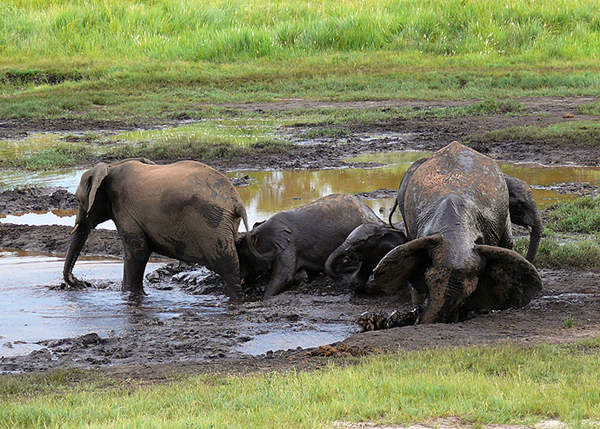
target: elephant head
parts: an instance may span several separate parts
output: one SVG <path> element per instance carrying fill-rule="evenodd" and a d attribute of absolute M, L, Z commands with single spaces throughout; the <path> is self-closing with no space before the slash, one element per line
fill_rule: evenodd
<path fill-rule="evenodd" d="M 344 242 L 329 256 L 325 264 L 325 272 L 336 281 L 346 277 L 348 283 L 353 290 L 358 291 L 364 290 L 375 267 L 388 252 L 398 245 L 406 243 L 407 239 L 403 231 L 385 225 L 369 223 L 361 225 L 354 229 Z"/>
<path fill-rule="evenodd" d="M 512 250 L 512 238 L 509 193 L 510 185 L 496 163 L 491 159 L 454 141 L 420 164 L 402 179 L 398 194 L 398 204 L 403 216 L 410 241 L 393 249 L 380 262 L 374 271 L 375 282 L 383 291 L 394 292 L 410 285 L 417 316 L 416 321 L 426 323 L 457 321 L 461 309 L 489 308 L 500 309 L 515 305 L 523 306 L 542 288 L 542 282 L 534 266 L 527 260 Z M 540 225 L 536 220 L 517 214 L 517 221 Z M 534 238 L 530 253 L 534 254 L 537 245 Z"/>
<path fill-rule="evenodd" d="M 374 271 L 376 284 L 384 291 L 390 293 L 409 287 L 408 282 L 414 288 L 413 297 L 418 296 L 419 313 L 418 323 L 450 322 L 457 321 L 461 310 L 480 309 L 502 309 L 526 305 L 542 287 L 542 282 L 534 266 L 519 254 L 511 250 L 493 246 L 474 244 L 457 249 L 456 244 L 444 238 L 441 233 L 413 240 L 392 250 L 383 258 Z"/>
<path fill-rule="evenodd" d="M 504 174 L 509 193 L 509 208 L 511 221 L 516 224 L 525 227 L 531 228 L 529 247 L 526 257 L 528 261 L 533 262 L 537 253 L 542 235 L 543 225 L 532 191 L 528 184 L 523 180 Z"/>
<path fill-rule="evenodd" d="M 82 176 L 75 194 L 79 202 L 78 212 L 76 216 L 76 221 L 74 229 L 71 233 L 73 237 L 68 249 L 63 269 L 63 277 L 67 285 L 74 287 L 80 287 L 86 284 L 73 276 L 72 271 L 74 266 L 89 235 L 90 231 L 100 223 L 110 219 L 112 215 L 110 205 L 107 198 L 105 190 L 101 188 L 103 180 L 108 176 L 109 170 L 109 165 L 105 163 L 99 163 L 93 168 L 85 172 Z"/>
<path fill-rule="evenodd" d="M 248 280 L 253 279 L 270 270 L 277 256 L 281 254 L 290 244 L 292 234 L 291 229 L 280 222 L 278 218 L 274 220 L 264 221 L 255 223 L 251 231 L 244 233 L 239 233 L 236 242 L 236 248 L 240 263 L 240 277 Z"/>

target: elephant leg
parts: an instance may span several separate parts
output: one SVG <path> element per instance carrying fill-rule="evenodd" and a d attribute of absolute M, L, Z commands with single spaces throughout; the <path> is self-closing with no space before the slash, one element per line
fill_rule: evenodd
<path fill-rule="evenodd" d="M 287 286 L 291 283 L 294 278 L 294 275 L 296 271 L 296 264 L 292 254 L 287 250 L 277 256 L 273 264 L 271 275 L 265 291 L 265 297 L 268 297 L 276 295 L 285 290 Z"/>
<path fill-rule="evenodd" d="M 127 233 L 121 234 L 125 253 L 122 291 L 140 294 L 144 294 L 143 285 L 143 278 L 145 269 L 151 253 L 147 240 L 143 233 Z"/>
<path fill-rule="evenodd" d="M 209 267 L 221 277 L 225 283 L 225 293 L 233 300 L 238 300 L 242 298 L 243 294 L 241 283 L 239 261 L 237 254 L 234 250 L 230 255 L 223 255 L 216 260 L 211 262 Z"/>

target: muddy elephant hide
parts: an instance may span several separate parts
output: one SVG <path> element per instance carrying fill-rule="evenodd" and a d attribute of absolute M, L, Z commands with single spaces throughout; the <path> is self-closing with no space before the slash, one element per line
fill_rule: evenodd
<path fill-rule="evenodd" d="M 392 292 L 401 288 L 412 287 L 414 304 L 417 308 L 415 322 L 429 323 L 457 321 L 460 309 L 501 308 L 526 305 L 543 285 L 534 265 L 512 250 L 512 235 L 509 211 L 509 192 L 506 180 L 495 161 L 458 143 L 454 142 L 438 151 L 430 158 L 422 161 L 401 182 L 398 201 L 405 223 L 408 242 L 395 248 L 383 258 L 374 271 L 375 281 L 381 289 Z"/>
<path fill-rule="evenodd" d="M 393 227 L 382 224 L 363 224 L 354 229 L 342 244 L 330 254 L 325 265 L 326 272 L 334 280 L 344 280 L 355 292 L 376 292 L 376 285 L 372 279 L 373 270 L 384 256 L 396 246 L 406 243 L 407 239 L 403 230 L 403 226 L 397 225 Z"/>
<path fill-rule="evenodd" d="M 101 163 L 83 174 L 76 192 L 79 204 L 75 230 L 64 264 L 63 277 L 68 286 L 79 286 L 83 283 L 72 275 L 72 271 L 91 229 L 110 218 L 114 221 L 123 244 L 125 257 L 122 290 L 143 294 L 143 273 L 152 252 L 192 263 L 200 263 L 219 274 L 226 283 L 226 294 L 237 299 L 241 293 L 238 257 L 235 248 L 235 240 L 241 219 L 247 225 L 246 212 L 238 193 L 229 180 L 219 172 L 199 162 L 183 161 L 168 165 L 157 165 L 145 159 L 132 159 L 111 164 Z"/>
<path fill-rule="evenodd" d="M 524 181 L 506 174 L 503 174 L 507 187 L 509 195 L 509 210 L 511 222 L 530 229 L 530 238 L 528 251 L 525 258 L 529 261 L 533 263 L 540 243 L 543 229 L 543 223 L 540 216 L 534 196 L 528 184 Z M 414 173 L 428 158 L 422 158 L 412 164 L 405 174 L 399 187 L 397 198 L 389 216 L 389 224 L 392 225 L 392 217 L 397 207 L 403 214 L 404 196 L 410 179 Z"/>
<path fill-rule="evenodd" d="M 250 233 L 240 234 L 237 246 L 241 267 L 242 277 L 249 280 L 263 273 L 271 271 L 264 296 L 273 296 L 283 291 L 291 285 L 297 273 L 301 270 L 322 272 L 327 258 L 346 238 L 357 226 L 367 223 L 383 224 L 382 220 L 363 202 L 351 195 L 334 194 L 319 199 L 302 207 L 277 213 L 264 222 L 255 225 Z M 258 254 L 254 255 L 248 250 L 248 240 L 243 239 L 249 234 Z"/>

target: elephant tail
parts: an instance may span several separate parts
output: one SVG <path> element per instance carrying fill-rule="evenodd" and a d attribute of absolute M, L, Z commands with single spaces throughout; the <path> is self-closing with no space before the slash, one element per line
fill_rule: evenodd
<path fill-rule="evenodd" d="M 392 219 L 393 215 L 396 210 L 398 206 L 398 201 L 399 200 L 395 199 L 394 204 L 390 212 L 388 219 L 389 224 L 392 228 L 396 229 L 393 223 Z"/>
<path fill-rule="evenodd" d="M 251 230 L 249 226 L 246 209 L 241 202 L 237 202 L 235 209 L 235 214 L 241 218 L 243 222 L 247 232 L 245 235 L 245 239 L 247 242 L 248 247 L 250 251 L 255 257 L 259 257 L 260 255 L 257 250 L 252 239 Z"/>
<path fill-rule="evenodd" d="M 250 230 L 247 215 L 246 209 L 245 208 L 241 202 L 238 202 L 235 207 L 235 211 L 234 214 L 242 219 L 243 222 L 247 232 L 251 231 Z"/>

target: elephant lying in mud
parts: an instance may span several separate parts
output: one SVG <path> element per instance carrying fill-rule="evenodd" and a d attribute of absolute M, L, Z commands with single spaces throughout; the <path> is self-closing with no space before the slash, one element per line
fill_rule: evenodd
<path fill-rule="evenodd" d="M 338 281 L 344 279 L 355 292 L 372 292 L 376 287 L 372 278 L 372 272 L 383 257 L 396 246 L 406 243 L 407 239 L 403 231 L 382 223 L 363 224 L 354 229 L 342 244 L 330 254 L 325 265 L 325 270 L 331 278 Z"/>
<path fill-rule="evenodd" d="M 81 286 L 85 284 L 73 276 L 72 270 L 91 230 L 104 221 L 113 219 L 123 244 L 125 257 L 122 290 L 143 294 L 143 276 L 146 265 L 152 252 L 192 263 L 200 263 L 220 275 L 226 283 L 226 293 L 232 298 L 238 298 L 242 295 L 238 256 L 234 245 L 241 219 L 248 230 L 247 216 L 239 194 L 228 179 L 220 173 L 204 164 L 193 161 L 184 161 L 162 166 L 142 158 L 126 160 L 110 164 L 101 163 L 83 174 L 76 192 L 79 205 L 73 237 L 68 250 L 63 269 L 64 280 L 68 286 Z"/>
<path fill-rule="evenodd" d="M 271 274 L 265 290 L 265 296 L 274 296 L 289 287 L 297 273 L 302 270 L 324 272 L 326 259 L 346 238 L 357 226 L 364 224 L 383 224 L 382 220 L 363 202 L 351 195 L 333 194 L 319 199 L 302 207 L 277 213 L 264 222 L 255 224 L 251 232 L 239 235 L 237 246 L 242 276 L 246 279 L 251 279 L 270 270 Z M 256 255 L 248 248 L 252 243 L 256 249 Z M 249 235 L 252 240 L 246 240 Z"/>
<path fill-rule="evenodd" d="M 543 225 L 534 196 L 528 184 L 522 180 L 503 173 L 504 178 L 509 192 L 509 210 L 511 222 L 531 229 L 529 246 L 526 258 L 529 262 L 533 262 L 540 244 Z M 389 215 L 389 224 L 392 225 L 392 217 L 397 207 L 403 214 L 404 198 L 406 188 L 412 176 L 419 166 L 431 158 L 422 158 L 412 164 L 405 174 L 400 184 L 396 201 Z"/>
<path fill-rule="evenodd" d="M 411 168 L 403 178 L 399 188 L 397 201 L 405 222 L 408 242 L 393 249 L 380 261 L 374 271 L 375 283 L 384 291 L 391 293 L 410 286 L 415 309 L 405 314 L 393 314 L 385 320 L 368 313 L 359 316 L 358 323 L 366 330 L 420 323 L 451 322 L 457 321 L 461 312 L 480 309 L 500 309 L 526 305 L 542 287 L 542 282 L 534 266 L 527 260 L 512 250 L 511 218 L 509 212 L 509 191 L 506 178 L 493 160 L 455 141 Z"/>

